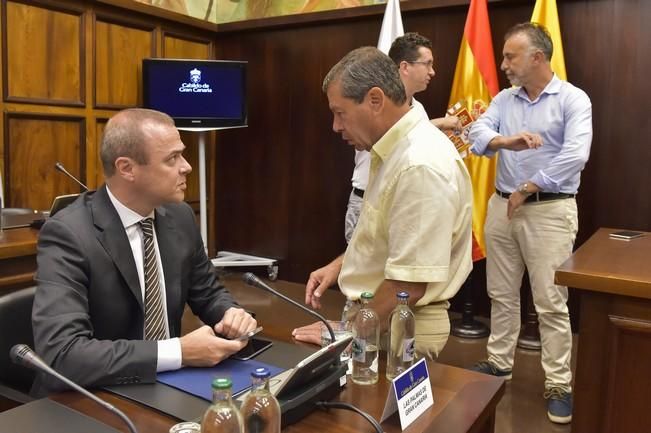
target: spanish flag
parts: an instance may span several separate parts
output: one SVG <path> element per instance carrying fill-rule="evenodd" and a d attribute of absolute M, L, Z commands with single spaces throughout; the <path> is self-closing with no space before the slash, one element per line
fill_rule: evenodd
<path fill-rule="evenodd" d="M 546 27 L 550 34 L 553 45 L 553 54 L 551 60 L 551 67 L 555 74 L 562 80 L 567 81 L 564 57 L 557 6 L 556 0 L 537 0 L 532 15 L 531 22 L 537 23 Z"/>
<path fill-rule="evenodd" d="M 486 0 L 471 0 L 457 62 L 449 103 L 452 111 L 447 111 L 458 116 L 464 126 L 468 126 L 472 120 L 477 119 L 487 108 L 491 100 L 499 90 Z M 462 154 L 472 180 L 473 190 L 473 261 L 479 260 L 485 257 L 484 225 L 488 201 L 494 190 L 496 158 L 486 158 L 477 156 L 467 151 L 467 146 L 457 146 Z"/>

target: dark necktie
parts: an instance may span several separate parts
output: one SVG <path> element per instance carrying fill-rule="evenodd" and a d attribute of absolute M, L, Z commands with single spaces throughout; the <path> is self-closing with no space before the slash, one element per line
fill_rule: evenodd
<path fill-rule="evenodd" d="M 144 239 L 144 256 L 143 260 L 144 264 L 145 298 L 144 302 L 145 306 L 145 329 L 144 336 L 145 340 L 161 340 L 166 338 L 164 314 L 156 255 L 153 233 L 153 218 L 146 218 L 140 222 Z"/>

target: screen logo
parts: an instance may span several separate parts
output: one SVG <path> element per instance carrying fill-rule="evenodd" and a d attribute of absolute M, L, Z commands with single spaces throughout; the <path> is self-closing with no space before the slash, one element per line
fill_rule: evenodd
<path fill-rule="evenodd" d="M 202 74 L 200 70 L 195 68 L 189 72 L 190 78 L 190 83 L 185 82 L 181 83 L 179 88 L 179 92 L 184 93 L 188 92 L 199 93 L 212 93 L 212 90 L 209 84 L 201 84 Z"/>

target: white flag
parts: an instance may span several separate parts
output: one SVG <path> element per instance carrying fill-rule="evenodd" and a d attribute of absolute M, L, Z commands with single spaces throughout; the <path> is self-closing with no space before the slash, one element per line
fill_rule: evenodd
<path fill-rule="evenodd" d="M 404 31 L 399 4 L 399 0 L 388 0 L 387 3 L 384 15 L 377 47 L 381 51 L 387 55 L 392 43 L 398 37 L 404 35 Z"/>

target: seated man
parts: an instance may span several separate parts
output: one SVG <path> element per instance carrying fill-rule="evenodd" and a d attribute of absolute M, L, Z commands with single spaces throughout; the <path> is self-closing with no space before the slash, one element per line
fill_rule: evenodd
<path fill-rule="evenodd" d="M 389 314 L 397 303 L 396 294 L 403 290 L 410 294 L 409 303 L 416 316 L 415 350 L 422 356 L 435 359 L 446 342 L 449 334 L 448 301 L 458 290 L 471 270 L 471 212 L 472 192 L 469 174 L 455 147 L 445 135 L 417 110 L 411 109 L 396 63 L 375 48 L 366 47 L 352 51 L 331 69 L 324 80 L 323 88 L 334 116 L 333 130 L 357 150 L 369 151 L 371 156 L 370 174 L 359 221 L 344 255 L 312 273 L 306 287 L 306 303 L 317 309 L 326 289 L 337 282 L 348 299 L 357 300 L 362 292 L 369 291 L 375 294 L 371 307 L 379 314 L 382 330 L 387 330 Z M 316 343 L 320 342 L 320 329 L 317 324 L 293 330 L 295 339 Z"/>
<path fill-rule="evenodd" d="M 39 236 L 36 280 L 37 286 L 32 318 L 36 351 L 49 365 L 82 386 L 98 386 L 131 383 L 150 383 L 155 381 L 157 372 L 188 366 L 213 366 L 244 347 L 246 342 L 228 340 L 255 328 L 257 322 L 238 305 L 220 283 L 208 258 L 191 208 L 183 202 L 187 176 L 192 169 L 182 155 L 184 146 L 171 118 L 163 113 L 142 109 L 128 109 L 118 113 L 107 122 L 101 147 L 101 156 L 106 182 L 99 190 L 82 194 L 75 202 L 45 223 Z M 182 316 L 186 302 L 206 325 L 180 338 Z M 40 396 L 66 387 L 55 379 L 38 374 L 32 390 L 33 395 Z"/>

